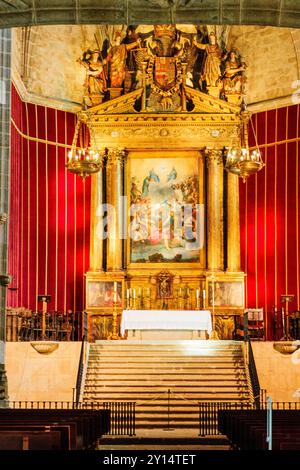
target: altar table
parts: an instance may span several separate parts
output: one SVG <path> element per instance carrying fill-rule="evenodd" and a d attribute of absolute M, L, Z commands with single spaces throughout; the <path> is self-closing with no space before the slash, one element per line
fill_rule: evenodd
<path fill-rule="evenodd" d="M 127 329 L 129 339 L 158 339 L 162 338 L 167 339 L 205 339 L 205 332 L 211 333 L 212 327 L 211 315 L 210 311 L 204 310 L 185 311 L 179 310 L 125 310 L 122 312 L 121 327 L 121 334 L 123 337 Z M 166 336 L 165 332 L 171 332 Z M 162 334 L 157 334 L 157 332 L 162 332 Z M 148 335 L 151 330 L 151 336 Z"/>

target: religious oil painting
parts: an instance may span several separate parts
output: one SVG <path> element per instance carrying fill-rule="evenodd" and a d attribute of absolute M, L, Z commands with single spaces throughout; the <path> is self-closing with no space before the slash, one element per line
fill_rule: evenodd
<path fill-rule="evenodd" d="M 131 159 L 130 182 L 130 260 L 134 263 L 182 263 L 199 261 L 199 252 L 203 245 L 204 230 L 203 225 L 203 207 L 199 203 L 199 192 L 198 159 L 194 157 L 160 157 Z"/>
<path fill-rule="evenodd" d="M 117 306 L 122 306 L 122 283 L 117 281 L 116 290 L 114 282 L 106 281 L 88 281 L 87 298 L 87 307 L 113 307 L 115 299 Z"/>
<path fill-rule="evenodd" d="M 215 282 L 209 282 L 208 287 L 208 298 L 209 306 L 221 307 L 225 306 L 230 307 L 244 307 L 244 288 L 242 282 L 221 282 L 217 281 Z"/>

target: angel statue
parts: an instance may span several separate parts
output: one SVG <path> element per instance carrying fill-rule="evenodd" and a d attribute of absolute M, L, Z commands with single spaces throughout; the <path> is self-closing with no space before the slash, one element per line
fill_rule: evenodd
<path fill-rule="evenodd" d="M 240 57 L 236 50 L 232 49 L 225 57 L 225 68 L 222 79 L 223 83 L 223 93 L 228 99 L 228 95 L 241 95 L 243 86 L 246 80 L 243 73 L 248 65 L 242 62 Z"/>
<path fill-rule="evenodd" d="M 93 50 L 88 50 L 83 53 L 83 57 L 76 61 L 86 69 L 86 77 L 84 85 L 85 89 L 85 95 L 89 100 L 92 106 L 94 106 L 102 103 L 103 97 L 106 91 L 107 87 L 106 71 L 105 68 L 106 60 L 101 60 L 102 58 L 101 53 L 99 49 Z"/>
<path fill-rule="evenodd" d="M 111 47 L 108 52 L 107 61 L 109 64 L 110 88 L 121 88 L 124 82 L 126 70 L 126 60 L 128 51 L 129 51 L 140 46 L 141 42 L 140 38 L 133 42 L 128 44 L 121 43 L 121 32 L 116 32 L 113 43 Z"/>
<path fill-rule="evenodd" d="M 195 38 L 193 43 L 198 49 L 205 50 L 206 54 L 201 80 L 205 80 L 207 87 L 218 87 L 220 82 L 221 72 L 220 68 L 221 64 L 221 50 L 217 42 L 216 36 L 214 32 L 209 33 L 209 43 L 205 44 L 199 43 Z"/>

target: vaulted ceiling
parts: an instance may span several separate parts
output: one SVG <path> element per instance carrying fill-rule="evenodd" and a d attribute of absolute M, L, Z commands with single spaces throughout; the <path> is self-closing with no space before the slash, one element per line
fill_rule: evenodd
<path fill-rule="evenodd" d="M 0 28 L 35 25 L 64 24 L 143 24 L 166 23 L 180 23 L 233 24 L 268 25 L 300 28 L 300 0 L 294 0 L 0 0 Z"/>

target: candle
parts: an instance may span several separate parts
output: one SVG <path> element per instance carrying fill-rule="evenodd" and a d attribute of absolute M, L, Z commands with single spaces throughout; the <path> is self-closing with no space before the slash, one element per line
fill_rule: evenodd
<path fill-rule="evenodd" d="M 136 289 L 133 289 L 133 297 L 135 300 L 136 296 Z"/>
<path fill-rule="evenodd" d="M 117 301 L 117 292 L 114 292 L 114 297 L 113 295 L 114 303 L 118 302 Z"/>
<path fill-rule="evenodd" d="M 199 298 L 199 289 L 197 288 L 196 293 L 196 297 L 198 301 Z"/>
<path fill-rule="evenodd" d="M 114 285 L 114 292 L 117 292 L 117 283 L 115 280 Z"/>
<path fill-rule="evenodd" d="M 206 297 L 206 293 L 204 289 L 203 290 L 202 295 L 203 295 L 203 299 L 204 301 Z"/>
<path fill-rule="evenodd" d="M 126 294 L 127 299 L 131 298 L 130 297 L 130 291 L 131 290 L 127 289 Z"/>

